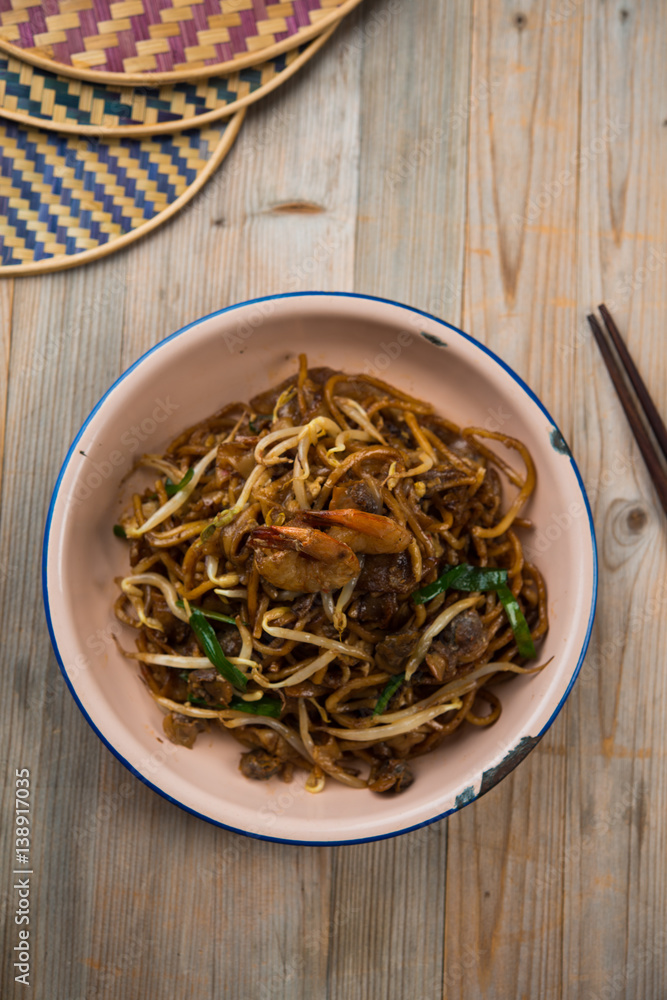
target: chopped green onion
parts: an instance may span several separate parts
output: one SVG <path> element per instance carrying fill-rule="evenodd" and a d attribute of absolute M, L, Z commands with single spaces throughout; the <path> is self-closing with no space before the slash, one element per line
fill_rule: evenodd
<path fill-rule="evenodd" d="M 115 524 L 113 527 L 113 534 L 119 538 L 126 539 L 127 537 L 125 530 L 120 524 Z"/>
<path fill-rule="evenodd" d="M 392 697 L 402 684 L 405 679 L 405 674 L 401 673 L 391 678 L 386 685 L 379 698 L 373 712 L 373 716 L 379 715 L 384 711 Z"/>
<path fill-rule="evenodd" d="M 412 594 L 414 603 L 423 604 L 451 588 L 466 592 L 492 590 L 507 582 L 508 575 L 507 570 L 472 566 L 465 564 L 461 564 L 449 568 L 433 583 Z"/>
<path fill-rule="evenodd" d="M 512 628 L 520 655 L 527 659 L 536 659 L 536 652 L 528 624 L 516 598 L 505 583 L 495 589 L 504 608 Z"/>
<path fill-rule="evenodd" d="M 245 691 L 247 686 L 247 678 L 237 667 L 228 660 L 223 651 L 212 627 L 201 610 L 194 608 L 191 613 L 189 621 L 203 651 L 219 673 L 240 690 Z"/>
<path fill-rule="evenodd" d="M 417 604 L 422 604 L 451 588 L 465 592 L 495 590 L 503 606 L 513 631 L 520 656 L 529 659 L 537 658 L 529 627 L 517 600 L 507 584 L 508 570 L 484 567 L 476 567 L 464 564 L 449 568 L 433 583 L 413 593 L 413 601 Z"/>
<path fill-rule="evenodd" d="M 211 620 L 223 622 L 230 624 L 235 625 L 236 621 L 234 617 L 218 612 L 200 608 L 194 609 L 191 610 L 198 610 L 207 618 Z M 184 610 L 184 602 L 180 599 L 176 601 L 176 606 Z"/>
<path fill-rule="evenodd" d="M 245 712 L 249 714 L 279 718 L 282 710 L 282 701 L 264 696 L 262 699 L 254 702 L 247 702 L 240 698 L 233 697 L 228 707 L 233 710 Z"/>
<path fill-rule="evenodd" d="M 265 697 L 256 702 L 247 702 L 240 698 L 233 697 L 228 705 L 212 705 L 203 699 L 191 698 L 187 698 L 187 703 L 193 706 L 207 708 L 220 711 L 228 708 L 237 711 L 260 716 L 267 716 L 275 718 L 279 718 L 282 710 L 282 704 L 279 700 Z"/>
<path fill-rule="evenodd" d="M 194 468 L 190 468 L 185 474 L 183 478 L 175 485 L 168 476 L 165 482 L 165 491 L 168 497 L 172 497 L 177 493 L 186 487 L 191 480 L 194 474 Z"/>

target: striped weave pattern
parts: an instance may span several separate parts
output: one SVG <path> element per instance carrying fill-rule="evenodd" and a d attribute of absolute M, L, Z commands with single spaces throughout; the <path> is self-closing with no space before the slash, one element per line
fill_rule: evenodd
<path fill-rule="evenodd" d="M 47 0 L 0 0 L 0 38 L 19 48 L 74 67 L 105 72 L 131 73 L 184 71 L 229 61 L 256 52 L 260 61 L 262 51 L 309 28 L 342 4 L 343 0 L 186 0 Z"/>
<path fill-rule="evenodd" d="M 226 126 L 222 124 L 207 130 L 191 130 L 172 136 L 137 139 L 120 138 L 104 142 L 21 127 L 10 122 L 0 123 L 0 273 L 3 266 L 26 264 L 64 255 L 73 255 L 116 240 L 162 212 L 194 182 L 222 140 Z"/>
<path fill-rule="evenodd" d="M 258 66 L 246 68 L 224 77 L 214 77 L 201 82 L 183 82 L 155 87 L 117 88 L 90 83 L 57 75 L 0 52 L 0 109 L 51 122 L 105 128 L 143 126 L 190 119 L 240 100 L 267 84 L 293 63 L 307 46 L 303 46 Z"/>

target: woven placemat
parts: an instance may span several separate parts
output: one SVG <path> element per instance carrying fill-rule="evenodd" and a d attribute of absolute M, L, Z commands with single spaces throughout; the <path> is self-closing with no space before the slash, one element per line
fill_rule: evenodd
<path fill-rule="evenodd" d="M 320 50 L 337 27 L 336 23 L 315 40 L 258 66 L 238 70 L 229 75 L 196 82 L 186 81 L 154 87 L 131 87 L 115 88 L 60 76 L 0 52 L 0 116 L 23 124 L 67 133 L 102 136 L 162 134 L 204 125 L 230 115 L 267 95 L 289 79 Z"/>
<path fill-rule="evenodd" d="M 28 274 L 66 269 L 104 256 L 127 245 L 168 220 L 193 197 L 224 159 L 239 131 L 246 110 L 241 110 L 231 119 L 208 128 L 185 131 L 173 136 L 146 138 L 115 138 L 107 140 L 69 136 L 21 126 L 9 121 L 0 122 L 0 276 Z"/>
<path fill-rule="evenodd" d="M 141 0 L 48 0 L 43 4 L 35 0 L 0 0 L 0 48 L 36 65 L 75 77 L 110 83 L 142 83 L 148 75 L 154 83 L 212 76 L 265 61 L 313 38 L 354 8 L 361 0 Z"/>

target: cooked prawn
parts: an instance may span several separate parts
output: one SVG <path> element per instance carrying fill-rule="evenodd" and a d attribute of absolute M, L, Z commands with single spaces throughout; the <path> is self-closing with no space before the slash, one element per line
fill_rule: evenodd
<path fill-rule="evenodd" d="M 366 554 L 386 554 L 402 552 L 408 547 L 412 539 L 411 533 L 390 517 L 371 513 L 353 508 L 316 511 L 303 511 L 299 518 L 307 523 L 323 527 L 332 526 L 328 536 L 346 544 L 355 552 Z"/>
<path fill-rule="evenodd" d="M 260 526 L 251 533 L 249 543 L 254 550 L 258 572 L 273 586 L 290 591 L 311 593 L 336 590 L 355 578 L 360 572 L 359 562 L 350 546 L 322 531 L 308 527 L 280 526 Z"/>

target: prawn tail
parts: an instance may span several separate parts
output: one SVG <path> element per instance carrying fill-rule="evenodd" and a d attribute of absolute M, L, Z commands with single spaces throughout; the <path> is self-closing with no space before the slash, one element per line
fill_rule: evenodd
<path fill-rule="evenodd" d="M 298 539 L 286 533 L 279 528 L 274 526 L 259 526 L 252 531 L 249 538 L 249 544 L 253 549 L 270 548 L 282 550 L 289 549 L 297 551 L 301 551 L 303 547 L 302 542 Z"/>

